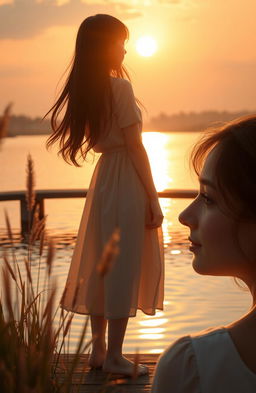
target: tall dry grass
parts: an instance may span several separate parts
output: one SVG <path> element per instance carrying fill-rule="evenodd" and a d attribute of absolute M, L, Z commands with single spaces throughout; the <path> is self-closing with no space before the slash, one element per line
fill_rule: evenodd
<path fill-rule="evenodd" d="M 57 285 L 53 275 L 53 267 L 55 251 L 55 243 L 53 238 L 47 236 L 44 227 L 45 218 L 39 221 L 37 213 L 32 218 L 32 226 L 29 230 L 26 254 L 22 260 L 18 260 L 15 250 L 14 239 L 8 214 L 5 210 L 5 218 L 10 247 L 3 251 L 1 276 L 2 288 L 0 302 L 0 389 L 1 393 L 10 393 L 17 392 L 22 393 L 35 392 L 39 393 L 52 392 L 70 392 L 73 374 L 80 354 L 85 352 L 91 342 L 83 343 L 88 323 L 88 318 L 84 324 L 71 367 L 64 369 L 60 379 L 59 368 L 64 366 L 60 361 L 60 355 L 66 347 L 65 343 L 69 335 L 73 314 L 65 312 L 55 307 L 56 301 Z M 26 192 L 27 208 L 31 213 L 35 203 L 33 159 L 28 155 L 27 174 L 27 188 Z M 35 256 L 39 258 L 38 263 L 34 262 Z M 58 323 L 56 325 L 56 317 L 59 313 Z"/>
<path fill-rule="evenodd" d="M 34 392 L 39 393 L 69 393 L 72 389 L 72 380 L 81 354 L 88 350 L 93 340 L 85 343 L 85 337 L 88 326 L 88 319 L 87 317 L 81 331 L 75 352 L 67 363 L 62 355 L 68 356 L 71 324 L 74 316 L 73 312 L 67 312 L 56 305 L 57 284 L 53 274 L 53 268 L 55 252 L 55 239 L 46 235 L 45 226 L 45 218 L 39 220 L 36 209 L 34 215 L 31 215 L 32 225 L 28 224 L 28 236 L 26 246 L 26 254 L 22 260 L 18 259 L 15 249 L 14 237 L 7 211 L 5 211 L 6 226 L 10 247 L 2 252 L 1 275 L 2 289 L 0 299 L 0 393 L 30 393 Z M 116 229 L 105 247 L 98 265 L 99 276 L 103 278 L 111 268 L 119 250 L 119 230 Z M 35 205 L 35 177 L 32 158 L 29 154 L 27 164 L 27 186 L 26 193 L 27 209 L 31 213 Z M 102 387 L 104 391 L 108 385 L 116 385 L 126 382 L 125 378 L 114 381 L 109 381 Z M 139 357 L 137 352 L 135 360 L 133 379 L 136 379 Z M 35 257 L 39 259 L 35 264 Z M 84 369 L 88 366 L 84 363 Z"/>

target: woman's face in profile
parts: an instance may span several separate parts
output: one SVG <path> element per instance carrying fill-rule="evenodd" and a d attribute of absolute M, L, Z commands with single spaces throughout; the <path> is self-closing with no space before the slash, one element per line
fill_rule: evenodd
<path fill-rule="evenodd" d="M 256 223 L 241 223 L 239 224 L 225 214 L 221 208 L 223 201 L 217 188 L 214 174 L 216 158 L 218 153 L 217 147 L 211 151 L 206 160 L 199 179 L 200 185 L 200 190 L 198 195 L 194 201 L 180 214 L 179 219 L 181 223 L 189 227 L 190 231 L 189 239 L 191 243 L 190 250 L 194 253 L 193 264 L 194 270 L 200 274 L 227 276 L 233 276 L 248 280 L 254 273 L 256 278 Z"/>
<path fill-rule="evenodd" d="M 111 67 L 114 69 L 120 68 L 124 59 L 125 53 L 126 55 L 125 44 L 125 40 L 121 39 L 118 39 L 111 44 L 110 51 Z"/>

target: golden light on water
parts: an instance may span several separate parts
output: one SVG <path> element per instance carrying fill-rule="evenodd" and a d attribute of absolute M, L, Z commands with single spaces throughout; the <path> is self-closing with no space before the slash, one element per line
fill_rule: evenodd
<path fill-rule="evenodd" d="M 171 253 L 173 255 L 177 255 L 181 254 L 181 251 L 179 250 L 171 250 L 170 254 Z"/>
<path fill-rule="evenodd" d="M 139 321 L 139 325 L 143 326 L 139 330 L 138 338 L 144 340 L 164 340 L 167 329 L 168 328 L 163 325 L 166 325 L 169 319 L 165 318 L 160 318 L 164 315 L 162 311 L 157 311 L 155 317 L 146 317 L 145 315 L 145 319 Z M 163 351 L 163 348 L 159 348 L 152 350 L 151 353 L 159 353 Z"/>
<path fill-rule="evenodd" d="M 171 224 L 169 220 L 165 219 L 164 219 L 162 224 L 163 236 L 164 247 L 166 248 L 167 247 L 170 245 L 172 239 L 170 228 Z M 167 217 L 170 211 L 171 205 L 171 199 L 167 198 L 163 198 L 165 199 L 160 199 L 160 202 L 163 213 L 165 217 Z"/>
<path fill-rule="evenodd" d="M 166 318 L 153 318 L 151 319 L 143 320 L 139 321 L 139 324 L 143 326 L 149 326 L 151 327 L 160 326 L 168 322 L 168 319 Z"/>
<path fill-rule="evenodd" d="M 148 339 L 153 340 L 157 340 L 164 339 L 165 335 L 164 337 L 164 334 L 143 334 L 145 335 L 141 334 L 143 335 L 139 335 L 139 339 L 143 340 L 145 339 L 150 340 Z"/>
<path fill-rule="evenodd" d="M 170 159 L 170 147 L 168 146 L 169 138 L 167 134 L 156 132 L 144 132 L 142 135 L 143 143 L 148 154 L 149 159 L 153 177 L 156 188 L 158 192 L 163 190 L 170 189 L 173 181 L 169 174 L 172 163 Z M 170 228 L 171 224 L 168 220 L 164 219 L 162 226 L 163 231 L 164 245 L 165 249 L 171 243 Z M 163 213 L 166 218 L 170 213 L 171 208 L 172 204 L 172 199 L 168 198 L 161 198 L 160 202 Z"/>
<path fill-rule="evenodd" d="M 155 348 L 157 349 L 153 349 L 149 351 L 149 353 L 154 354 L 161 354 L 163 352 L 164 348 Z"/>
<path fill-rule="evenodd" d="M 146 329 L 139 329 L 139 332 L 143 334 L 157 334 L 162 333 L 167 329 L 161 328 L 150 328 Z"/>
<path fill-rule="evenodd" d="M 156 187 L 158 191 L 162 191 L 166 189 L 170 188 L 170 184 L 172 181 L 168 174 L 168 153 L 167 148 L 168 136 L 163 133 L 155 132 L 144 132 L 142 135 L 143 143 L 148 154 L 153 176 Z"/>

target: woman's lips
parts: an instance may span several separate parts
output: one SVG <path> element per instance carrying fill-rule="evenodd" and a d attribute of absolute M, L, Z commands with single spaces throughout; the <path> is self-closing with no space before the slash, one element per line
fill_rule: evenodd
<path fill-rule="evenodd" d="M 199 250 L 201 248 L 201 244 L 197 242 L 190 237 L 189 238 L 189 242 L 190 240 L 191 244 L 189 248 L 189 249 L 191 252 L 195 252 Z"/>

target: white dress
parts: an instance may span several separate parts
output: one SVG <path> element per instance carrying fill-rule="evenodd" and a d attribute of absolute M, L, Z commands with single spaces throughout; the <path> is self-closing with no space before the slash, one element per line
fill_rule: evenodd
<path fill-rule="evenodd" d="M 256 374 L 251 371 L 245 364 L 241 358 L 235 346 L 227 329 L 223 328 L 208 329 L 195 335 L 182 337 L 164 351 L 157 363 L 151 393 L 256 393 Z"/>
<path fill-rule="evenodd" d="M 148 315 L 154 315 L 157 308 L 163 310 L 164 288 L 164 256 L 162 228 L 154 229 L 146 229 L 145 222 L 148 205 L 148 199 L 145 189 L 126 148 L 125 141 L 122 128 L 138 123 L 142 123 L 141 113 L 136 103 L 132 87 L 129 81 L 119 78 L 111 78 L 111 83 L 113 95 L 113 118 L 109 125 L 109 134 L 101 138 L 94 148 L 96 152 L 102 153 L 97 163 L 90 183 L 80 224 L 64 293 L 61 304 L 64 309 L 82 314 L 101 315 L 108 319 L 115 318 L 134 317 L 138 308 Z M 112 269 L 104 278 L 100 278 L 96 268 L 105 245 L 116 227 L 120 227 L 120 252 L 115 261 Z M 76 287 L 80 288 L 76 294 Z M 139 132 L 141 138 L 141 127 Z"/>

